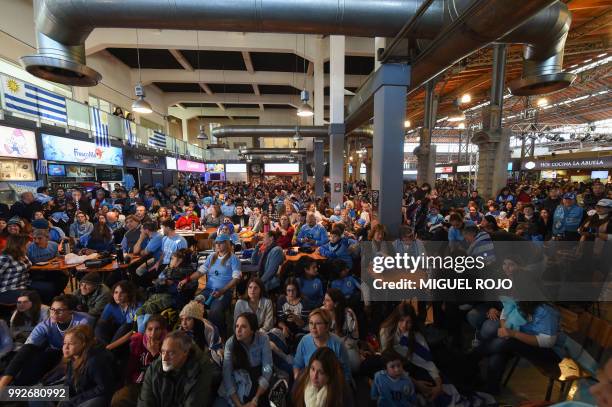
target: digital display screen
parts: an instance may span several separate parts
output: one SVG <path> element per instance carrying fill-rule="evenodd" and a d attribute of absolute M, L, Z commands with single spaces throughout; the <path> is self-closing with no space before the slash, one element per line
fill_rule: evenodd
<path fill-rule="evenodd" d="M 48 175 L 53 176 L 65 176 L 66 174 L 64 165 L 56 164 L 48 164 Z"/>

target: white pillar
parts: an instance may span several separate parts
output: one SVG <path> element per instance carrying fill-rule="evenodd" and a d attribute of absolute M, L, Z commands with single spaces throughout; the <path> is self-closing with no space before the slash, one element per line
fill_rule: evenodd
<path fill-rule="evenodd" d="M 182 138 L 184 142 L 188 142 L 189 141 L 188 134 L 188 119 L 181 119 L 182 127 Z"/>
<path fill-rule="evenodd" d="M 324 124 L 324 102 L 325 98 L 324 93 L 324 61 L 321 48 L 322 48 L 322 41 L 319 39 L 318 49 L 315 57 L 314 64 L 314 124 L 319 126 Z"/>
<path fill-rule="evenodd" d="M 330 38 L 330 127 L 329 131 L 330 137 L 330 168 L 331 206 L 342 204 L 343 200 L 343 167 L 344 159 L 343 155 L 344 143 L 344 100 L 345 56 L 345 36 L 332 35 Z"/>
<path fill-rule="evenodd" d="M 386 46 L 386 38 L 384 37 L 375 37 L 374 42 L 374 48 L 375 62 L 374 71 L 378 70 L 381 64 L 378 58 L 378 49 L 387 47 Z"/>
<path fill-rule="evenodd" d="M 81 87 L 75 86 L 71 89 L 73 89 L 73 98 L 78 102 L 83 103 L 83 104 L 88 102 L 89 98 L 89 88 L 87 87 Z"/>

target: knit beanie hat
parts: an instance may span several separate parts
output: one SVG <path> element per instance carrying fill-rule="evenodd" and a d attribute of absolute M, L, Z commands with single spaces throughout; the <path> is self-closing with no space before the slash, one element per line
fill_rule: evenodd
<path fill-rule="evenodd" d="M 179 317 L 187 317 L 195 319 L 204 320 L 204 312 L 202 304 L 196 301 L 191 301 L 184 306 L 179 315 Z"/>

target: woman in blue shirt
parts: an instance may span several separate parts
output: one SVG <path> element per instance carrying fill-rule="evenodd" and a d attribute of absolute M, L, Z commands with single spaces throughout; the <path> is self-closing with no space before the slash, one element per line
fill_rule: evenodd
<path fill-rule="evenodd" d="M 99 320 L 96 325 L 95 336 L 101 343 L 108 344 L 123 336 L 130 331 L 135 320 L 136 313 L 142 304 L 137 301 L 135 289 L 130 282 L 124 280 L 116 283 L 112 288 L 113 301 L 106 305 Z"/>
<path fill-rule="evenodd" d="M 219 402 L 214 405 L 241 406 L 258 406 L 260 398 L 268 391 L 273 371 L 272 353 L 267 335 L 258 331 L 258 325 L 257 316 L 252 313 L 242 313 L 236 320 L 234 335 L 227 340 L 225 347 L 223 365 L 223 384 L 218 393 L 226 403 Z"/>
<path fill-rule="evenodd" d="M 198 270 L 183 280 L 179 284 L 179 289 L 191 280 L 197 280 L 203 275 L 207 275 L 206 287 L 199 295 L 209 309 L 208 315 L 211 322 L 219 328 L 220 333 L 224 336 L 226 331 L 225 317 L 224 313 L 230 307 L 233 290 L 239 281 L 241 276 L 240 262 L 237 256 L 233 254 L 233 247 L 229 236 L 225 234 L 219 234 L 215 240 L 215 252 L 209 256 Z"/>

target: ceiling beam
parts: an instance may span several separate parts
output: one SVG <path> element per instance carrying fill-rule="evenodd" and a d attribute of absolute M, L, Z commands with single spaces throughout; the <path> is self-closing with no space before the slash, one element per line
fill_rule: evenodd
<path fill-rule="evenodd" d="M 263 111 L 264 111 L 264 105 L 260 103 L 259 105 L 258 105 L 260 110 Z"/>
<path fill-rule="evenodd" d="M 570 40 L 582 37 L 612 24 L 612 8 L 608 8 L 607 10 L 595 17 L 586 22 L 578 27 L 572 29 L 568 35 L 568 39 Z"/>
<path fill-rule="evenodd" d="M 186 70 L 190 72 L 194 72 L 194 69 L 189 62 L 179 50 L 175 49 L 170 49 L 168 50 L 181 66 Z"/>
<path fill-rule="evenodd" d="M 248 51 L 242 51 L 242 55 L 246 69 L 251 74 L 255 73 L 255 70 L 253 66 L 250 54 Z"/>
<path fill-rule="evenodd" d="M 223 104 L 221 103 L 216 103 L 219 108 L 223 111 L 225 111 L 226 110 Z"/>
<path fill-rule="evenodd" d="M 256 95 L 260 96 L 261 94 L 259 88 L 260 87 L 256 84 L 252 84 L 253 90 L 255 95 Z"/>
<path fill-rule="evenodd" d="M 314 64 L 313 62 L 309 62 L 307 70 L 307 76 L 313 76 L 314 72 Z"/>
<path fill-rule="evenodd" d="M 199 83 L 200 87 L 209 95 L 213 95 L 214 94 L 210 88 L 206 83 Z"/>
<path fill-rule="evenodd" d="M 252 93 L 248 94 L 226 93 L 206 94 L 194 92 L 171 92 L 163 94 L 164 102 L 164 106 L 172 106 L 178 103 L 208 103 L 253 104 L 254 107 L 260 104 L 283 104 L 290 105 L 297 108 L 301 102 L 298 95 L 264 95 L 258 96 Z"/>

